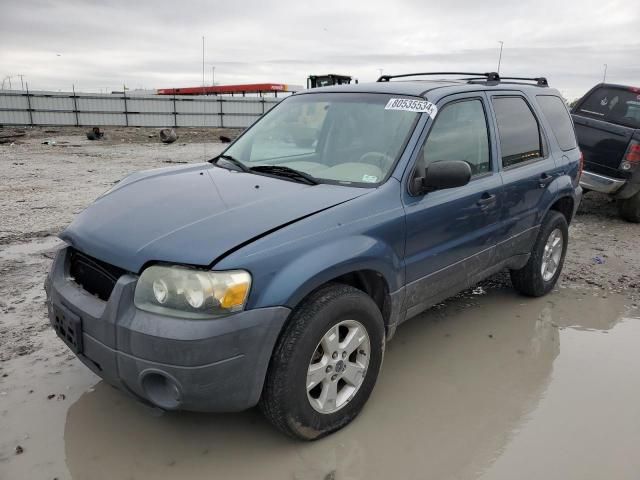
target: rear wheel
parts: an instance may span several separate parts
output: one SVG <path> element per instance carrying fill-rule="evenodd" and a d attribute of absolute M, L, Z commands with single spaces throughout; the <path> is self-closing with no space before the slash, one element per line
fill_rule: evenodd
<path fill-rule="evenodd" d="M 636 223 L 640 223 L 640 191 L 628 199 L 618 200 L 619 212 L 622 218 L 630 222 Z"/>
<path fill-rule="evenodd" d="M 561 272 L 566 252 L 568 237 L 568 227 L 566 219 L 562 214 L 556 211 L 549 211 L 545 217 L 542 224 L 528 262 L 522 269 L 510 271 L 513 286 L 523 294 L 536 297 L 544 295 L 553 289 Z"/>
<path fill-rule="evenodd" d="M 267 419 L 286 434 L 300 439 L 309 440 L 320 438 L 343 427 L 353 420 L 361 410 L 374 387 L 382 361 L 384 348 L 384 328 L 382 316 L 375 302 L 363 292 L 350 286 L 333 284 L 322 288 L 311 295 L 294 313 L 277 344 L 270 364 L 260 406 Z"/>

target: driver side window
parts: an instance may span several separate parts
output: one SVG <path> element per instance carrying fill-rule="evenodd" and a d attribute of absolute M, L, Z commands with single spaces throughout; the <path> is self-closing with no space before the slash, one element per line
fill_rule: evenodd
<path fill-rule="evenodd" d="M 440 161 L 461 160 L 467 162 L 471 166 L 472 175 L 480 175 L 491 171 L 488 131 L 484 109 L 481 100 L 475 99 L 454 102 L 447 105 L 437 114 L 434 124 L 419 154 L 416 167 L 418 175 L 423 176 L 426 169 L 430 163 Z"/>

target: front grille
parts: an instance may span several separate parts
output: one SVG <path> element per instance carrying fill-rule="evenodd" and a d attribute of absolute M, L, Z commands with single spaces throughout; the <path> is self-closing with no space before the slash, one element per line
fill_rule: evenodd
<path fill-rule="evenodd" d="M 73 280 L 85 290 L 90 293 L 105 301 L 108 300 L 118 280 L 126 271 L 118 267 L 109 264 L 84 254 L 74 249 L 70 249 L 69 266 L 69 273 Z"/>

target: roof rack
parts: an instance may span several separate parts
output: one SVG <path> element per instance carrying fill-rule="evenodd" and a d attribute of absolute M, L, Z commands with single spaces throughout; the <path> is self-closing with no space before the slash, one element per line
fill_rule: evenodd
<path fill-rule="evenodd" d="M 469 76 L 469 78 L 462 78 L 458 79 L 472 83 L 478 81 L 494 82 L 499 83 L 505 80 L 528 81 L 535 81 L 537 86 L 545 87 L 549 86 L 547 79 L 544 77 L 502 77 L 496 72 L 477 73 L 463 72 L 423 72 L 419 73 L 413 73 L 394 75 L 383 75 L 378 78 L 376 82 L 388 82 L 392 79 L 397 78 L 402 78 L 418 76 L 453 75 Z M 504 82 L 507 83 L 518 83 L 516 82 Z"/>
<path fill-rule="evenodd" d="M 487 81 L 500 81 L 500 77 L 498 73 L 494 72 L 481 73 L 473 72 L 424 72 L 420 73 L 414 73 L 394 75 L 383 75 L 378 78 L 377 82 L 387 82 L 392 79 L 396 78 L 400 78 L 418 76 L 448 75 L 460 75 L 477 77 L 481 77 L 481 79 L 485 79 L 485 77 Z"/>
<path fill-rule="evenodd" d="M 526 77 L 501 77 L 501 80 L 508 80 L 529 81 L 535 81 L 538 86 L 542 86 L 547 87 L 549 86 L 548 81 L 545 77 L 534 77 L 530 78 Z"/>

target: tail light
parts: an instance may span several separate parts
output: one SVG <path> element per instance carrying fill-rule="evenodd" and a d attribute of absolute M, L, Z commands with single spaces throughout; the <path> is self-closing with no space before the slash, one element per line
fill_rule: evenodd
<path fill-rule="evenodd" d="M 640 164 L 640 141 L 632 140 L 629 145 L 621 163 L 620 168 L 623 170 L 629 170 L 636 166 Z"/>

